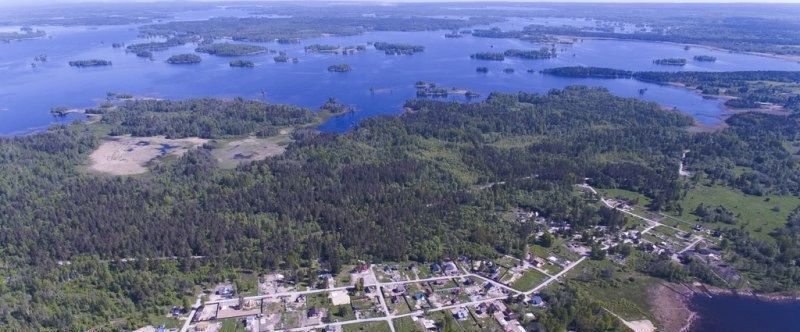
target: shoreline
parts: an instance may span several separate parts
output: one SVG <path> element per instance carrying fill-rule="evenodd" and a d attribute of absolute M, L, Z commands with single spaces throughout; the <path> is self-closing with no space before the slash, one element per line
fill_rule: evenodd
<path fill-rule="evenodd" d="M 564 35 L 553 35 L 557 38 L 563 38 L 571 40 L 575 38 L 579 39 L 596 40 L 607 40 L 622 41 L 641 42 L 652 43 L 669 44 L 677 46 L 684 46 L 700 48 L 714 51 L 725 52 L 735 54 L 741 54 L 764 57 L 783 60 L 787 61 L 800 62 L 800 55 L 786 55 L 769 53 L 746 51 L 737 51 L 714 46 L 698 44 L 683 43 L 667 41 L 655 41 L 635 39 L 630 39 L 614 37 L 587 37 Z"/>
<path fill-rule="evenodd" d="M 750 290 L 726 289 L 698 283 L 690 284 L 679 284 L 663 282 L 653 287 L 649 291 L 651 310 L 662 331 L 671 332 L 689 332 L 696 321 L 701 318 L 700 314 L 691 308 L 691 301 L 694 296 L 729 296 L 744 297 L 766 302 L 795 302 L 800 301 L 800 295 L 774 294 L 760 294 Z"/>

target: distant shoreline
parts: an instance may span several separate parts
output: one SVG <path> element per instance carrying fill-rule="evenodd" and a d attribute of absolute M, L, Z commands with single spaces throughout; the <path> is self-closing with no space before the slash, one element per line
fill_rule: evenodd
<path fill-rule="evenodd" d="M 698 44 L 682 43 L 666 41 L 657 41 L 621 38 L 613 37 L 586 37 L 566 35 L 554 35 L 556 38 L 568 40 L 578 39 L 595 40 L 603 40 L 626 41 L 651 43 L 668 44 L 678 46 L 686 46 L 706 49 L 709 50 L 724 52 L 735 54 L 741 54 L 765 57 L 770 58 L 780 59 L 788 61 L 800 62 L 800 55 L 784 55 L 771 53 L 744 51 L 737 51 L 714 46 Z"/>

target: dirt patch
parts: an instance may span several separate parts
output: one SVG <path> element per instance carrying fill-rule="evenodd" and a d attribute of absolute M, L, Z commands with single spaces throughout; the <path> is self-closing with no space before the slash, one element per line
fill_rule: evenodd
<path fill-rule="evenodd" d="M 652 313 L 661 327 L 658 331 L 671 332 L 676 332 L 683 331 L 691 322 L 695 315 L 688 307 L 688 302 L 694 293 L 694 290 L 684 285 L 669 283 L 662 283 L 651 288 L 649 296 L 650 306 L 653 311 Z"/>
<path fill-rule="evenodd" d="M 250 137 L 240 140 L 231 141 L 213 150 L 213 154 L 217 159 L 222 167 L 234 167 L 239 164 L 252 161 L 263 160 L 269 157 L 283 154 L 286 150 L 285 145 L 289 142 L 288 138 L 282 135 L 277 137 L 263 138 Z"/>
<path fill-rule="evenodd" d="M 110 139 L 102 144 L 90 155 L 91 163 L 90 169 L 96 171 L 113 175 L 128 175 L 141 174 L 147 172 L 147 163 L 159 157 L 169 155 L 180 156 L 190 149 L 206 143 L 207 140 L 198 138 L 168 139 L 162 136 L 152 137 L 141 137 L 119 136 Z"/>

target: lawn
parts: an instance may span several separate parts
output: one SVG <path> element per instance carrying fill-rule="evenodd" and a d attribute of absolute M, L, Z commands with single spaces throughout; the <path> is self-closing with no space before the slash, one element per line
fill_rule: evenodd
<path fill-rule="evenodd" d="M 533 288 L 541 283 L 548 278 L 546 275 L 538 271 L 533 269 L 529 269 L 518 279 L 510 286 L 516 290 L 523 291 L 527 291 Z"/>
<path fill-rule="evenodd" d="M 392 320 L 392 322 L 397 332 L 423 332 L 424 330 L 419 324 L 413 321 L 411 317 L 407 316 Z"/>
<path fill-rule="evenodd" d="M 388 323 L 383 321 L 377 322 L 371 322 L 351 324 L 344 325 L 342 326 L 343 332 L 369 331 L 370 332 L 387 332 L 391 331 Z"/>
<path fill-rule="evenodd" d="M 737 190 L 719 186 L 711 186 L 699 185 L 689 191 L 683 199 L 679 202 L 683 208 L 683 213 L 677 217 L 692 222 L 700 222 L 698 217 L 690 213 L 701 203 L 714 207 L 721 205 L 733 212 L 737 220 L 736 225 L 729 225 L 721 223 L 703 223 L 706 228 L 714 228 L 718 227 L 725 228 L 737 227 L 741 225 L 755 237 L 765 240 L 773 240 L 768 234 L 776 229 L 781 228 L 785 225 L 788 215 L 792 210 L 800 205 L 800 198 L 791 196 L 778 196 L 774 195 L 764 196 L 757 196 L 747 195 Z"/>

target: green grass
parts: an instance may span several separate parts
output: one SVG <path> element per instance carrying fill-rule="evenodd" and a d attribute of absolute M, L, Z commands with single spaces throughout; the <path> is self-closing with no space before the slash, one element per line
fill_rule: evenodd
<path fill-rule="evenodd" d="M 173 328 L 179 328 L 183 325 L 183 321 L 178 320 L 173 318 L 162 315 L 149 315 L 148 320 L 149 324 L 156 327 L 163 326 L 168 329 Z"/>
<path fill-rule="evenodd" d="M 742 225 L 752 235 L 763 240 L 771 240 L 769 233 L 776 229 L 781 228 L 785 225 L 789 213 L 800 204 L 800 198 L 792 196 L 778 196 L 774 195 L 764 196 L 757 196 L 747 195 L 737 190 L 720 186 L 712 186 L 698 185 L 687 193 L 680 203 L 683 208 L 683 213 L 678 217 L 687 221 L 701 223 L 698 217 L 690 213 L 701 203 L 714 207 L 721 205 L 730 210 L 738 217 L 735 225 L 729 225 L 721 223 L 704 223 L 703 227 L 712 228 L 719 227 L 723 228 L 738 227 Z M 777 206 L 777 211 L 772 210 Z"/>
<path fill-rule="evenodd" d="M 619 315 L 625 320 L 654 319 L 650 313 L 648 298 L 648 290 L 659 281 L 654 278 L 642 275 L 627 267 L 619 266 L 608 260 L 599 261 L 587 260 L 566 274 L 571 283 L 587 295 L 599 302 L 606 308 Z M 612 271 L 610 277 L 603 275 L 603 271 Z"/>
<path fill-rule="evenodd" d="M 527 291 L 533 288 L 543 282 L 547 277 L 546 275 L 534 269 L 526 270 L 525 273 L 510 286 L 516 290 L 523 291 Z"/>
<path fill-rule="evenodd" d="M 221 323 L 221 327 L 219 331 L 220 332 L 244 332 L 245 330 L 244 326 L 240 323 L 240 319 L 227 319 L 220 321 Z"/>
<path fill-rule="evenodd" d="M 258 295 L 259 291 L 258 284 L 258 274 L 251 272 L 242 272 L 238 274 L 234 284 L 236 284 L 238 293 L 245 296 L 249 296 Z"/>
<path fill-rule="evenodd" d="M 342 326 L 343 332 L 355 332 L 359 331 L 380 332 L 387 332 L 391 331 L 389 327 L 387 322 L 379 321 L 381 322 L 372 322 L 360 323 L 344 325 Z"/>
<path fill-rule="evenodd" d="M 443 169 L 452 173 L 454 177 L 462 183 L 468 184 L 472 184 L 476 182 L 478 178 L 477 174 L 466 166 L 460 156 L 458 150 L 460 149 L 459 145 L 452 143 L 445 143 L 439 140 L 419 138 L 415 140 L 415 145 L 420 148 L 415 155 L 416 157 L 433 162 Z"/>
<path fill-rule="evenodd" d="M 631 191 L 620 189 L 598 189 L 598 191 L 603 197 L 608 198 L 614 198 L 612 199 L 620 198 L 624 199 L 630 202 L 636 202 L 638 206 L 648 206 L 651 200 L 647 197 L 639 193 Z"/>
<path fill-rule="evenodd" d="M 417 323 L 412 320 L 410 316 L 406 316 L 393 320 L 392 322 L 395 328 L 396 332 L 424 332 L 424 329 Z"/>
<path fill-rule="evenodd" d="M 350 272 L 354 267 L 353 265 L 346 265 L 341 268 L 339 273 L 334 277 L 336 287 L 350 286 L 352 283 L 352 278 Z"/>

